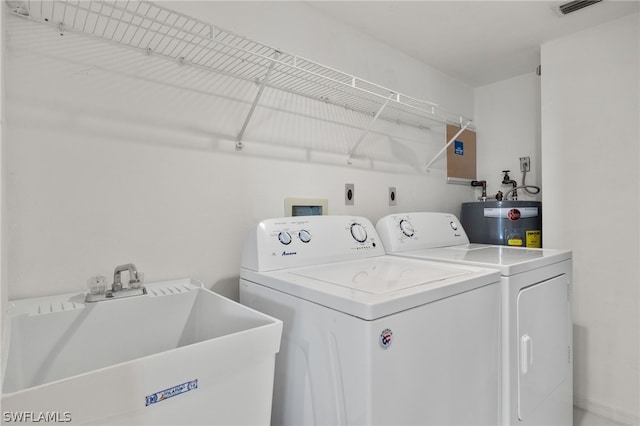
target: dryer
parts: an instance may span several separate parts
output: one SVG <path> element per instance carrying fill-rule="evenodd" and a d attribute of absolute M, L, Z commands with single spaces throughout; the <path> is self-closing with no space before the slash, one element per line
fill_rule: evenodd
<path fill-rule="evenodd" d="M 571 317 L 572 251 L 564 250 L 520 248 L 497 245 L 471 244 L 461 224 L 454 215 L 446 213 L 417 212 L 391 215 L 381 218 L 376 226 L 387 253 L 401 257 L 499 269 L 501 273 L 501 304 L 502 344 L 501 392 L 502 396 L 501 423 L 505 425 L 571 425 L 573 413 L 572 390 L 572 324 Z"/>
<path fill-rule="evenodd" d="M 240 302 L 283 321 L 282 347 L 276 358 L 272 419 L 274 425 L 446 425 L 497 424 L 499 416 L 499 274 L 496 270 L 387 256 L 374 227 L 367 218 L 350 216 L 307 216 L 264 220 L 249 233 L 245 242 L 240 275 Z"/>

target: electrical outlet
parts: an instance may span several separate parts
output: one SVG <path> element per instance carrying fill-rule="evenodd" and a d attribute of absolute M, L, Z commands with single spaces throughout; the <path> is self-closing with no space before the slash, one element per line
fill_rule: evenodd
<path fill-rule="evenodd" d="M 397 204 L 397 195 L 396 188 L 394 187 L 389 187 L 389 188 L 388 194 L 389 206 L 396 206 Z"/>
<path fill-rule="evenodd" d="M 520 157 L 520 168 L 521 172 L 529 172 L 530 170 L 530 157 Z"/>
<path fill-rule="evenodd" d="M 354 194 L 355 196 L 354 189 L 354 184 L 345 184 L 345 205 L 354 205 Z"/>

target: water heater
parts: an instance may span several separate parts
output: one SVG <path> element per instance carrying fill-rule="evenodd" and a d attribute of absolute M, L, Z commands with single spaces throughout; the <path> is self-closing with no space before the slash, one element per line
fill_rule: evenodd
<path fill-rule="evenodd" d="M 522 247 L 542 248 L 542 215 L 541 202 L 535 201 L 479 201 L 475 202 L 462 203 L 460 216 L 461 222 L 471 242 Z"/>

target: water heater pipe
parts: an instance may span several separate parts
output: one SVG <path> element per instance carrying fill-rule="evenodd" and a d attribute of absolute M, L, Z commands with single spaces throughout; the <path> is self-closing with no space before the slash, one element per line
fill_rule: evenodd
<path fill-rule="evenodd" d="M 482 193 L 481 197 L 482 201 L 486 201 L 487 199 L 486 186 L 486 180 L 479 181 L 473 180 L 471 182 L 471 186 L 475 187 L 480 186 L 482 187 Z"/>
<path fill-rule="evenodd" d="M 536 186 L 530 185 L 521 185 L 512 188 L 504 194 L 504 200 L 507 201 L 510 194 L 513 193 L 519 189 L 524 189 L 528 192 L 532 194 L 536 194 L 540 192 L 540 188 Z M 538 190 L 535 192 L 531 192 L 526 188 L 533 188 Z"/>
<path fill-rule="evenodd" d="M 533 195 L 540 193 L 540 187 L 532 185 L 526 185 L 525 181 L 527 172 L 523 170 L 522 177 L 522 186 L 525 192 L 526 192 Z M 535 190 L 530 190 L 527 188 L 532 188 Z"/>

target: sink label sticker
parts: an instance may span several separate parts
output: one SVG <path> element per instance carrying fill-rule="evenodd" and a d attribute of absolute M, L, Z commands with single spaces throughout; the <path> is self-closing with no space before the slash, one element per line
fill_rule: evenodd
<path fill-rule="evenodd" d="M 145 406 L 148 406 L 187 392 L 198 388 L 198 379 L 195 380 L 189 381 L 172 387 L 155 393 L 145 397 Z"/>

